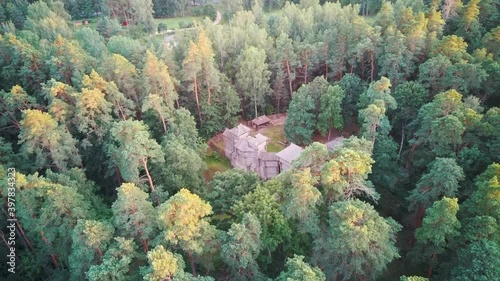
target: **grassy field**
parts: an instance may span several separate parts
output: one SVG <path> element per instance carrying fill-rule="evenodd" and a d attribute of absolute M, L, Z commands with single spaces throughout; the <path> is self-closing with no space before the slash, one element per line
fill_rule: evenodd
<path fill-rule="evenodd" d="M 213 149 L 209 148 L 206 155 L 204 159 L 207 164 L 208 167 L 204 174 L 204 178 L 207 182 L 211 180 L 217 171 L 218 172 L 223 172 L 228 170 L 231 169 L 231 164 L 229 160 L 225 157 L 219 154 L 215 151 Z"/>
<path fill-rule="evenodd" d="M 277 126 L 269 127 L 262 129 L 260 133 L 270 138 L 270 141 L 267 147 L 267 151 L 270 152 L 278 152 L 285 148 L 286 147 L 279 143 L 280 142 L 285 142 L 286 138 L 284 134 L 284 125 L 279 125 Z"/>
<path fill-rule="evenodd" d="M 195 21 L 201 22 L 203 19 L 203 17 L 185 16 L 185 17 L 165 18 L 159 18 L 155 19 L 156 24 L 163 23 L 167 25 L 167 29 L 172 30 L 178 29 L 181 28 L 179 23 L 183 21 L 186 25 L 188 23 L 192 23 Z"/>

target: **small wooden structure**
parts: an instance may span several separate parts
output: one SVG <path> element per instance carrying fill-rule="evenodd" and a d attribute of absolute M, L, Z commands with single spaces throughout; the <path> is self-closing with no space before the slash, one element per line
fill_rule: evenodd
<path fill-rule="evenodd" d="M 280 165 L 280 172 L 282 172 L 291 169 L 293 161 L 298 158 L 303 150 L 303 148 L 293 143 L 290 144 L 290 145 L 276 154 L 276 155 L 279 159 Z"/>
<path fill-rule="evenodd" d="M 271 119 L 265 115 L 262 115 L 252 120 L 251 123 L 253 128 L 258 129 L 262 126 L 264 126 L 270 123 L 271 121 Z"/>

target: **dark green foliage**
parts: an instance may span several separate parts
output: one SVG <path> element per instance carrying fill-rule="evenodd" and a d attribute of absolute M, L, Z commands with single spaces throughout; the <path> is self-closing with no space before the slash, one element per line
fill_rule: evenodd
<path fill-rule="evenodd" d="M 450 280 L 469 281 L 475 280 L 482 281 L 500 279 L 500 245 L 496 242 L 485 240 L 483 241 L 479 241 L 472 243 L 464 249 L 459 250 L 458 255 L 458 262 L 453 268 Z"/>
<path fill-rule="evenodd" d="M 311 140 L 312 135 L 314 131 L 314 128 L 316 121 L 314 100 L 303 87 L 302 87 L 294 94 L 288 110 L 288 116 L 285 125 L 285 135 L 289 141 L 299 144 L 308 144 Z"/>
<path fill-rule="evenodd" d="M 213 208 L 215 213 L 228 213 L 233 205 L 241 199 L 245 195 L 255 189 L 255 187 L 261 182 L 256 174 L 238 169 L 234 169 L 221 173 L 217 173 L 212 180 L 210 184 L 210 190 L 207 196 Z"/>
<path fill-rule="evenodd" d="M 287 260 L 286 265 L 286 271 L 282 272 L 276 281 L 295 280 L 325 281 L 326 280 L 325 276 L 321 270 L 317 267 L 313 267 L 303 261 L 304 257 L 300 256 L 294 255 L 294 257 Z"/>
<path fill-rule="evenodd" d="M 491 280 L 499 280 L 500 206 L 499 191 L 500 163 L 500 37 L 498 0 L 401 0 L 393 1 L 341 0 L 224 0 L 218 1 L 162 0 L 5 0 L 0 2 L 0 195 L 4 199 L 0 219 L 7 221 L 12 203 L 7 200 L 15 181 L 16 275 L 0 274 L 1 280 L 89 280 L 93 281 L 178 280 L 292 280 L 428 280 Z M 253 129 L 249 134 L 270 132 L 268 146 L 277 151 L 277 139 L 305 146 L 289 171 L 277 168 L 281 175 L 263 182 L 255 173 L 227 168 L 220 133 L 257 116 L 285 113 L 271 118 L 270 128 Z M 177 30 L 175 34 L 154 34 L 174 27 L 155 23 L 173 21 L 190 30 Z M 249 154 L 261 167 L 273 156 L 260 152 Z M 188 19 L 156 19 L 152 18 L 208 16 L 198 23 Z M 340 135 L 334 148 L 321 143 Z M 8 239 L 10 229 L 2 227 L 0 236 Z M 405 228 L 395 241 L 401 226 L 388 216 L 394 216 Z M 223 22 L 212 24 L 218 9 Z M 376 203 L 375 208 L 360 200 Z"/>
<path fill-rule="evenodd" d="M 315 259 L 324 270 L 328 278 L 336 278 L 340 280 L 351 280 L 359 278 L 375 279 L 385 268 L 389 262 L 399 257 L 398 249 L 395 245 L 396 233 L 401 230 L 401 226 L 391 218 L 385 219 L 379 216 L 372 206 L 357 199 L 333 203 L 330 207 L 327 232 L 317 237 L 315 241 Z"/>

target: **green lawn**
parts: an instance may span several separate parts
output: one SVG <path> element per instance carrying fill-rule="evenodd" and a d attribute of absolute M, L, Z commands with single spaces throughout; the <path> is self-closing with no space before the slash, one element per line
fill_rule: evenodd
<path fill-rule="evenodd" d="M 207 165 L 207 169 L 204 174 L 204 178 L 207 182 L 211 180 L 217 171 L 218 172 L 223 172 L 228 170 L 232 168 L 229 159 L 226 158 L 210 148 L 209 148 L 206 155 L 204 159 Z"/>
<path fill-rule="evenodd" d="M 157 24 L 162 23 L 167 24 L 167 29 L 171 30 L 178 29 L 180 28 L 179 22 L 184 22 L 185 24 L 189 23 L 193 23 L 194 21 L 201 22 L 203 19 L 203 17 L 186 16 L 184 17 L 164 18 L 156 18 L 155 21 Z"/>
<path fill-rule="evenodd" d="M 279 126 L 268 127 L 261 130 L 261 133 L 271 139 L 267 147 L 267 151 L 270 152 L 278 152 L 285 148 L 286 147 L 279 143 L 280 142 L 285 142 L 286 138 L 284 132 L 284 125 L 277 125 Z"/>

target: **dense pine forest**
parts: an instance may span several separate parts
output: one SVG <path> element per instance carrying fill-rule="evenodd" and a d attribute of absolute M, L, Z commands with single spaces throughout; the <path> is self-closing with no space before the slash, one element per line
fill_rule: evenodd
<path fill-rule="evenodd" d="M 0 0 L 0 180 L 2 204 L 0 215 L 0 280 L 106 281 L 273 280 L 316 281 L 423 280 L 500 281 L 500 0 L 292 0 L 42 0 Z M 283 124 L 265 128 L 273 143 L 267 149 L 278 151 L 292 142 L 304 149 L 288 170 L 267 181 L 254 172 L 232 168 L 222 151 L 212 147 L 223 131 L 263 115 L 285 117 Z M 333 150 L 324 143 L 333 139 L 343 139 Z"/>

